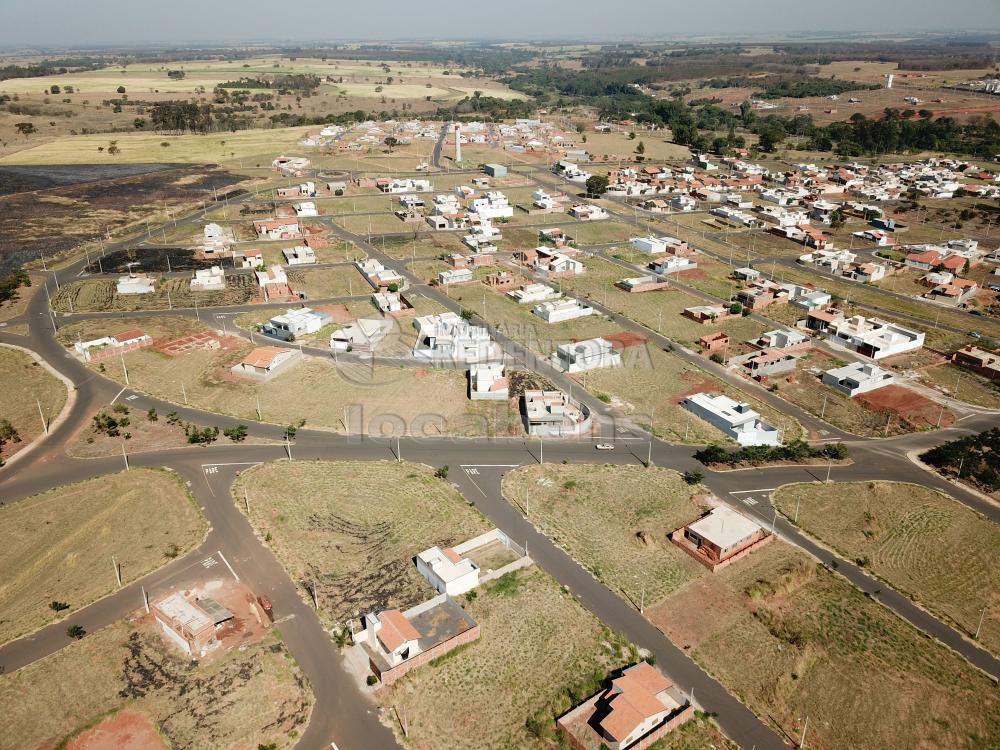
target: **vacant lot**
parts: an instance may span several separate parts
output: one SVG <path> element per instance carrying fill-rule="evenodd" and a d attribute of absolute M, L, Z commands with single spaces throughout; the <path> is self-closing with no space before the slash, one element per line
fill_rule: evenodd
<path fill-rule="evenodd" d="M 1000 381 L 992 381 L 966 369 L 950 363 L 946 363 L 936 366 L 928 367 L 920 371 L 920 380 L 961 401 L 983 407 L 995 409 L 1000 409 Z"/>
<path fill-rule="evenodd" d="M 98 280 L 76 281 L 64 285 L 52 298 L 52 308 L 57 311 L 70 313 L 120 311 L 125 312 L 148 310 L 168 310 L 174 308 L 187 308 L 241 305 L 248 303 L 259 290 L 253 275 L 227 275 L 225 289 L 217 291 L 191 291 L 189 279 L 175 277 L 158 279 L 154 292 L 145 294 L 117 294 L 115 280 Z"/>
<path fill-rule="evenodd" d="M 697 518 L 701 510 L 697 501 L 697 489 L 685 483 L 674 470 L 631 466 L 548 465 L 522 468 L 506 474 L 503 485 L 504 496 L 511 502 L 530 511 L 529 519 L 612 589 L 618 591 L 634 602 L 652 605 L 704 571 L 703 567 L 669 542 L 667 534 Z"/>
<path fill-rule="evenodd" d="M 712 425 L 692 415 L 678 404 L 684 398 L 697 392 L 724 393 L 735 399 L 750 402 L 769 423 L 781 429 L 787 438 L 800 435 L 803 430 L 796 420 L 751 397 L 746 393 L 715 378 L 705 371 L 651 345 L 625 349 L 622 367 L 594 370 L 574 376 L 590 391 L 626 415 L 648 425 L 652 416 L 652 426 L 657 436 L 676 442 L 700 444 L 726 441 L 724 434 Z"/>
<path fill-rule="evenodd" d="M 885 399 L 884 408 L 874 398 L 891 389 L 915 404 L 930 405 L 930 427 L 941 416 L 941 426 L 949 426 L 954 420 L 953 414 L 920 395 L 900 386 L 889 386 L 871 393 L 852 398 L 837 389 L 824 385 L 820 379 L 823 371 L 844 365 L 842 361 L 837 360 L 817 350 L 811 350 L 800 361 L 799 370 L 791 381 L 786 377 L 770 380 L 781 397 L 843 430 L 866 437 L 881 437 L 908 433 L 927 426 L 925 422 L 919 420 L 907 409 L 902 410 L 912 421 L 903 418 L 899 410 L 890 407 L 889 399 Z"/>
<path fill-rule="evenodd" d="M 137 630 L 131 623 L 116 623 L 10 675 L 0 675 L 0 748 L 52 747 L 124 707 L 150 717 L 168 747 L 245 748 L 272 742 L 282 748 L 291 747 L 307 722 L 313 697 L 283 644 L 272 636 L 205 664 L 191 665 L 146 625 Z"/>
<path fill-rule="evenodd" d="M 928 608 L 956 624 L 965 633 L 974 635 L 983 609 L 987 609 L 979 639 L 996 653 L 1000 648 L 1000 572 L 992 561 L 1000 544 L 1000 530 L 992 522 L 938 492 L 912 484 L 884 482 L 797 484 L 784 487 L 772 497 L 777 508 L 790 517 L 798 507 L 798 522 L 804 529 L 852 559 L 860 560 L 875 573 Z"/>
<path fill-rule="evenodd" d="M 809 717 L 807 745 L 814 748 L 880 749 L 885 747 L 980 748 L 996 746 L 1000 739 L 1000 707 L 995 685 L 958 655 L 935 642 L 798 551 L 782 543 L 774 543 L 720 573 L 695 579 L 647 615 L 676 643 L 746 703 L 757 714 L 797 742 L 805 715 Z"/>
<path fill-rule="evenodd" d="M 408 745 L 416 750 L 459 747 L 471 750 L 491 750 L 495 748 L 530 748 L 534 750 L 552 746 L 537 735 L 552 738 L 553 719 L 579 700 L 595 692 L 596 678 L 633 660 L 630 647 L 587 612 L 548 575 L 534 568 L 509 575 L 477 590 L 477 597 L 462 604 L 481 627 L 481 638 L 467 648 L 421 668 L 379 694 L 381 704 L 409 717 Z M 526 724 L 530 719 L 538 734 L 530 732 Z"/>
<path fill-rule="evenodd" d="M 316 585 L 321 614 L 327 623 L 341 623 L 371 611 L 392 607 L 405 609 L 434 595 L 433 589 L 417 572 L 412 557 L 432 545 L 451 546 L 486 531 L 489 524 L 446 482 L 434 477 L 434 470 L 425 465 L 388 462 L 279 462 L 259 466 L 243 474 L 234 487 L 235 498 L 249 497 L 251 523 L 269 542 L 293 579 L 304 588 Z"/>
<path fill-rule="evenodd" d="M 112 555 L 121 564 L 123 584 L 137 579 L 191 549 L 206 531 L 203 519 L 178 477 L 164 470 L 138 469 L 129 472 L 110 475 L 55 489 L 0 508 L 0 532 L 6 542 L 0 550 L 0 566 L 4 571 L 4 584 L 0 591 L 0 643 L 34 630 L 90 603 L 117 588 L 111 562 Z M 58 601 L 69 606 L 58 614 L 49 604 Z"/>
<path fill-rule="evenodd" d="M 48 424 L 57 417 L 64 407 L 67 397 L 66 386 L 39 364 L 26 352 L 6 346 L 0 346 L 0 383 L 4 384 L 0 392 L 0 420 L 7 420 L 17 432 L 18 440 L 4 440 L 0 452 L 0 460 L 7 458 L 25 447 L 44 432 L 42 417 Z"/>

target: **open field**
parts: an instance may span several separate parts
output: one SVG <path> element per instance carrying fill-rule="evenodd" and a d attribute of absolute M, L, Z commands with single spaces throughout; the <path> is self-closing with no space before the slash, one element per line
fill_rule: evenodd
<path fill-rule="evenodd" d="M 1000 544 L 1000 529 L 993 523 L 942 494 L 918 485 L 884 482 L 786 485 L 773 495 L 774 505 L 790 518 L 798 508 L 798 523 L 802 528 L 851 559 L 862 560 L 872 572 L 971 636 L 975 632 L 983 609 L 987 608 L 979 637 L 983 645 L 995 653 L 1000 651 L 1000 618 L 997 613 L 1000 602 L 1000 572 L 991 561 Z"/>
<path fill-rule="evenodd" d="M 418 669 L 378 694 L 380 703 L 409 716 L 409 735 L 405 744 L 416 750 L 456 747 L 478 750 L 501 748 L 528 748 L 535 750 L 550 747 L 554 729 L 552 720 L 576 703 L 566 693 L 582 700 L 597 690 L 595 678 L 632 661 L 632 649 L 580 606 L 569 592 L 562 591 L 551 577 L 535 568 L 510 574 L 511 578 L 480 587 L 475 598 L 467 597 L 463 605 L 481 627 L 481 638 L 464 649 Z M 529 722 L 540 730 L 536 735 L 525 725 Z"/>
<path fill-rule="evenodd" d="M 503 481 L 503 492 L 508 501 L 523 509 L 528 507 L 530 520 L 605 584 L 637 604 L 643 601 L 651 606 L 706 570 L 701 565 L 669 542 L 669 533 L 697 518 L 702 510 L 698 503 L 698 488 L 686 484 L 678 473 L 670 469 L 623 466 L 563 465 L 549 464 L 521 468 L 506 474 Z"/>
<path fill-rule="evenodd" d="M 618 132 L 606 133 L 588 132 L 586 144 L 582 142 L 582 135 L 578 140 L 577 147 L 585 150 L 592 155 L 593 160 L 590 165 L 585 165 L 588 170 L 592 167 L 596 169 L 599 162 L 607 161 L 616 162 L 620 159 L 635 159 L 635 149 L 640 141 L 644 143 L 646 160 L 656 163 L 663 161 L 685 161 L 691 158 L 691 152 L 687 147 L 668 142 L 663 137 L 663 133 L 639 132 L 634 140 L 630 140 L 627 132 Z"/>
<path fill-rule="evenodd" d="M 683 290 L 674 288 L 664 291 L 632 294 L 613 286 L 620 279 L 641 275 L 637 270 L 624 268 L 597 257 L 584 258 L 586 274 L 563 280 L 564 288 L 583 295 L 645 326 L 687 346 L 693 346 L 701 336 L 720 330 L 729 334 L 732 339 L 740 341 L 758 338 L 766 329 L 763 325 L 748 318 L 731 318 L 714 325 L 703 325 L 681 315 L 685 308 L 707 303 Z"/>
<path fill-rule="evenodd" d="M 168 135 L 160 133 L 108 133 L 89 135 L 68 135 L 0 157 L 0 164 L 106 164 L 157 162 L 230 163 L 235 165 L 242 162 L 248 167 L 269 165 L 276 154 L 295 148 L 300 139 L 316 127 L 294 127 L 207 134 Z M 108 155 L 107 148 L 110 139 L 116 140 L 120 153 Z"/>
<path fill-rule="evenodd" d="M 625 350 L 622 367 L 594 370 L 574 376 L 587 389 L 626 415 L 645 425 L 652 419 L 652 428 L 657 436 L 671 441 L 698 444 L 727 441 L 726 436 L 712 425 L 692 415 L 678 404 L 684 398 L 697 392 L 724 393 L 737 400 L 747 401 L 762 414 L 764 420 L 780 429 L 787 440 L 802 434 L 802 428 L 796 420 L 764 404 L 745 392 L 722 382 L 705 371 L 651 345 Z"/>
<path fill-rule="evenodd" d="M 149 623 L 138 629 L 131 623 L 115 623 L 13 673 L 0 676 L 0 748 L 12 750 L 27 747 L 61 747 L 60 741 L 83 731 L 124 707 L 153 723 L 165 747 L 246 748 L 273 741 L 279 748 L 291 748 L 310 715 L 312 695 L 282 642 L 273 636 L 233 651 L 219 659 L 194 666 L 170 646 Z"/>
<path fill-rule="evenodd" d="M 116 289 L 116 281 L 108 279 L 76 281 L 63 285 L 52 297 L 52 307 L 54 311 L 71 313 L 116 311 L 127 312 L 146 310 L 168 310 L 174 307 L 183 308 L 205 307 L 228 306 L 247 304 L 259 290 L 254 276 L 245 274 L 237 275 L 230 274 L 226 278 L 226 289 L 217 291 L 192 291 L 189 278 L 167 277 L 159 279 L 153 292 L 144 294 L 119 294 Z"/>
<path fill-rule="evenodd" d="M 30 632 L 113 591 L 117 584 L 109 561 L 113 555 L 121 563 L 123 584 L 135 580 L 196 546 L 205 530 L 205 523 L 179 478 L 164 470 L 136 469 L 131 472 L 116 474 L 61 487 L 0 508 L 0 530 L 6 542 L 0 550 L 0 566 L 5 571 L 0 596 L 0 643 Z M 70 605 L 63 613 L 54 612 L 48 605 L 55 600 Z"/>
<path fill-rule="evenodd" d="M 4 440 L 0 450 L 0 460 L 8 458 L 44 433 L 42 418 L 49 424 L 61 413 L 68 396 L 66 386 L 25 352 L 9 347 L 0 345 L 0 383 L 4 384 L 0 392 L 0 420 L 8 420 L 17 433 L 20 441 Z"/>
<path fill-rule="evenodd" d="M 822 383 L 821 376 L 824 371 L 841 366 L 846 363 L 813 348 L 800 358 L 797 372 L 791 380 L 786 376 L 771 378 L 770 383 L 777 388 L 778 395 L 835 426 L 854 434 L 866 437 L 880 437 L 909 433 L 926 426 L 923 420 L 919 420 L 905 410 L 902 414 L 895 409 L 869 407 L 879 404 L 878 398 L 884 389 L 852 398 L 840 391 Z M 954 415 L 946 409 L 934 407 L 931 419 L 933 427 L 940 415 L 943 428 L 954 423 Z M 898 390 L 899 395 L 907 396 L 915 404 L 922 404 L 926 398 L 901 386 L 886 387 Z"/>
<path fill-rule="evenodd" d="M 417 571 L 411 557 L 433 545 L 452 546 L 490 529 L 487 523 L 450 484 L 434 477 L 432 468 L 421 464 L 384 462 L 278 462 L 258 466 L 242 474 L 233 491 L 237 501 L 247 495 L 251 507 L 250 518 L 258 533 L 268 540 L 291 577 L 301 586 L 316 585 L 320 614 L 328 624 L 342 623 L 365 613 L 390 607 L 405 609 L 434 595 L 433 589 Z"/>
<path fill-rule="evenodd" d="M 1000 738 L 1000 714 L 995 684 L 958 655 L 931 640 L 875 601 L 871 600 L 797 550 L 779 542 L 767 546 L 725 570 L 694 580 L 646 615 L 676 643 L 746 703 L 758 715 L 784 732 L 791 742 L 801 737 L 803 717 L 809 716 L 807 746 L 820 749 L 850 747 L 859 750 L 875 750 L 895 745 L 913 747 L 985 748 L 995 746 Z"/>
<path fill-rule="evenodd" d="M 919 379 L 923 382 L 939 389 L 952 397 L 964 402 L 987 408 L 1000 409 L 1000 382 L 991 380 L 959 366 L 949 363 L 923 368 L 919 373 Z"/>

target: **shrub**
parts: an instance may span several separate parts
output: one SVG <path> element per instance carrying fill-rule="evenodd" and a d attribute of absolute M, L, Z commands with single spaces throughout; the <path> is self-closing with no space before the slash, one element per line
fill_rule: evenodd
<path fill-rule="evenodd" d="M 369 686 L 375 686 L 378 682 L 378 678 L 373 674 L 369 674 L 366 679 L 366 684 Z"/>
<path fill-rule="evenodd" d="M 690 485 L 696 485 L 701 483 L 704 479 L 704 474 L 701 470 L 695 469 L 694 470 L 684 471 L 683 478 L 686 483 Z"/>
<path fill-rule="evenodd" d="M 55 612 L 60 612 L 68 609 L 70 605 L 61 601 L 55 600 L 49 603 L 49 608 Z"/>
<path fill-rule="evenodd" d="M 83 638 L 86 633 L 85 629 L 81 625 L 75 624 L 69 626 L 66 631 L 68 637 L 79 640 Z"/>
<path fill-rule="evenodd" d="M 247 425 L 241 424 L 232 428 L 226 428 L 222 433 L 233 442 L 242 442 L 247 437 L 248 431 Z"/>
<path fill-rule="evenodd" d="M 444 465 L 435 470 L 434 477 L 441 479 L 447 479 L 449 472 L 449 465 Z"/>

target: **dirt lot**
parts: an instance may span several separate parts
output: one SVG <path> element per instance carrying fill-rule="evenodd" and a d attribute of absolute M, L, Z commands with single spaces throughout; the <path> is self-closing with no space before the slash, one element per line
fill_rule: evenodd
<path fill-rule="evenodd" d="M 30 192 L 18 192 L 0 196 L 0 272 L 10 271 L 44 253 L 49 257 L 98 238 L 104 232 L 117 230 L 150 219 L 163 218 L 164 205 L 174 209 L 212 199 L 214 188 L 218 193 L 231 188 L 245 178 L 206 165 L 180 166 L 169 164 L 134 165 L 123 167 L 108 165 L 97 167 L 85 163 L 79 167 L 63 166 L 56 168 L 20 168 L 16 179 L 33 181 L 39 187 L 29 187 Z M 0 170 L 0 186 L 5 182 L 5 174 Z M 136 175 L 138 165 L 143 170 Z"/>
<path fill-rule="evenodd" d="M 771 386 L 777 386 L 777 394 L 837 427 L 865 437 L 882 437 L 907 433 L 936 426 L 939 418 L 942 427 L 951 425 L 956 418 L 952 412 L 924 396 L 903 386 L 893 385 L 852 398 L 834 388 L 823 385 L 819 377 L 824 371 L 841 366 L 845 363 L 815 349 L 802 356 L 795 375 L 770 379 Z"/>
<path fill-rule="evenodd" d="M 19 441 L 5 441 L 0 449 L 0 460 L 6 459 L 25 447 L 43 433 L 42 415 L 49 424 L 60 414 L 67 400 L 67 390 L 63 382 L 52 375 L 25 352 L 5 346 L 0 346 L 0 383 L 4 384 L 0 392 L 0 419 L 7 419 L 18 433 Z"/>
<path fill-rule="evenodd" d="M 760 550 L 739 564 L 693 581 L 647 614 L 654 623 L 766 721 L 779 728 L 792 743 L 801 736 L 803 717 L 809 717 L 807 746 L 829 749 L 846 747 L 875 750 L 891 746 L 973 748 L 991 747 L 1000 740 L 1000 715 L 995 685 L 958 655 L 931 640 L 892 613 L 794 549 L 778 541 Z"/>
<path fill-rule="evenodd" d="M 12 674 L 0 676 L 0 704 L 6 707 L 0 718 L 0 748 L 52 747 L 82 731 L 67 747 L 93 749 L 126 747 L 120 731 L 134 727 L 145 737 L 159 736 L 163 747 L 247 748 L 272 741 L 282 748 L 291 747 L 307 722 L 313 698 L 290 654 L 275 635 L 230 652 L 213 662 L 194 665 L 166 644 L 162 636 L 146 624 L 116 623 Z M 162 745 L 142 744 L 142 750 Z M 113 714 L 126 706 L 127 714 Z"/>
<path fill-rule="evenodd" d="M 321 615 L 328 624 L 345 623 L 348 619 L 387 607 L 406 608 L 431 597 L 435 592 L 417 572 L 411 557 L 432 545 L 451 546 L 488 530 L 488 524 L 448 483 L 434 477 L 431 467 L 403 462 L 278 462 L 255 467 L 242 475 L 233 489 L 236 499 L 250 498 L 250 518 L 258 533 L 268 541 L 293 579 L 302 587 L 316 585 Z"/>
<path fill-rule="evenodd" d="M 63 285 L 59 291 L 52 296 L 52 308 L 58 312 L 99 312 L 116 311 L 129 312 L 145 310 L 169 310 L 175 307 L 193 308 L 196 304 L 200 307 L 230 306 L 246 304 L 259 292 L 255 278 L 251 275 L 230 275 L 225 278 L 226 288 L 218 291 L 191 291 L 190 278 L 170 277 L 159 278 L 155 286 L 155 291 L 145 294 L 119 294 L 116 290 L 116 280 L 96 280 L 76 281 Z"/>
<path fill-rule="evenodd" d="M 0 508 L 0 532 L 7 542 L 0 551 L 0 566 L 5 572 L 4 586 L 0 591 L 0 641 L 4 642 L 29 632 L 86 605 L 114 590 L 117 585 L 109 562 L 113 554 L 121 564 L 123 583 L 132 581 L 178 557 L 197 544 L 205 532 L 205 522 L 178 477 L 164 470 L 136 469 L 131 472 L 116 474 L 61 487 Z M 58 613 L 49 606 L 54 600 L 70 606 Z"/>
<path fill-rule="evenodd" d="M 1000 532 L 994 524 L 942 494 L 917 485 L 885 482 L 796 485 L 784 487 L 772 497 L 777 508 L 789 516 L 799 507 L 799 526 L 852 559 L 864 560 L 871 571 L 971 635 L 975 632 L 983 607 L 988 608 L 979 637 L 985 647 L 1000 652 L 1000 616 L 996 613 L 1000 598 L 1000 573 L 990 561 L 1000 542 Z"/>
<path fill-rule="evenodd" d="M 669 542 L 667 534 L 698 517 L 701 511 L 698 487 L 689 487 L 674 470 L 631 466 L 549 465 L 523 468 L 507 473 L 502 487 L 506 498 L 521 508 L 529 507 L 531 521 L 602 581 L 634 602 L 652 605 L 704 571 L 703 567 Z"/>
<path fill-rule="evenodd" d="M 463 605 L 480 626 L 482 637 L 467 648 L 418 669 L 378 695 L 381 704 L 409 717 L 409 733 L 406 744 L 415 750 L 457 747 L 475 750 L 552 747 L 553 734 L 555 717 L 597 690 L 594 678 L 633 660 L 632 649 L 585 610 L 549 576 L 534 568 L 477 589 L 475 598 L 466 597 Z M 464 707 L 460 712 L 453 709 L 458 703 Z"/>

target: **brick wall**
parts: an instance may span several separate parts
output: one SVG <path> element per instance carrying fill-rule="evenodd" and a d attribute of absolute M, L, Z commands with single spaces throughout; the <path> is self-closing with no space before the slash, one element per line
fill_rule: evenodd
<path fill-rule="evenodd" d="M 374 662 L 370 661 L 371 670 L 380 678 L 383 685 L 391 685 L 410 671 L 425 664 L 457 647 L 477 640 L 480 636 L 480 626 L 475 626 L 448 640 L 438 644 L 391 669 L 380 673 Z"/>

